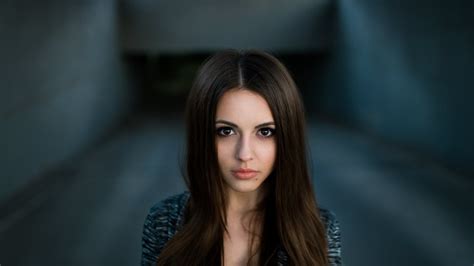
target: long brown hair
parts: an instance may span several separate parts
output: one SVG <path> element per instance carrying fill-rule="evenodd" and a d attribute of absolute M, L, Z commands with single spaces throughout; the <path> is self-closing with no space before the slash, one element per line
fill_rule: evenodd
<path fill-rule="evenodd" d="M 185 181 L 190 193 L 184 224 L 177 234 L 166 244 L 157 261 L 157 265 L 221 265 L 223 258 L 223 235 L 226 230 L 226 211 L 227 201 L 225 184 L 219 170 L 215 141 L 216 133 L 215 123 L 216 107 L 221 96 L 227 91 L 234 88 L 248 89 L 261 95 L 268 103 L 275 121 L 277 153 L 273 171 L 264 183 L 267 193 L 256 209 L 261 218 L 261 239 L 258 246 L 259 264 L 276 264 L 276 251 L 279 246 L 287 252 L 290 265 L 327 265 L 327 243 L 325 229 L 319 215 L 319 210 L 313 192 L 307 165 L 304 109 L 299 93 L 293 80 L 284 65 L 271 55 L 262 51 L 252 50 L 245 51 L 225 50 L 215 54 L 205 61 L 198 71 L 188 98 L 186 111 L 187 135 L 186 168 Z"/>

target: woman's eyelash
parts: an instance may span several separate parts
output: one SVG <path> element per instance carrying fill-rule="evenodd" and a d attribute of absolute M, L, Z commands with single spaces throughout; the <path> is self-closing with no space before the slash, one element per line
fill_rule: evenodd
<path fill-rule="evenodd" d="M 218 135 L 223 136 L 227 136 L 231 135 L 229 131 L 233 131 L 231 132 L 235 131 L 230 127 L 219 127 L 218 129 L 217 127 L 217 131 L 216 129 Z M 228 134 L 224 133 L 225 130 Z"/>
<path fill-rule="evenodd" d="M 271 128 L 262 128 L 257 132 L 261 133 L 260 135 L 266 138 L 267 138 L 271 137 L 275 135 L 275 129 Z M 264 132 L 266 133 L 263 133 Z"/>
<path fill-rule="evenodd" d="M 235 132 L 233 128 L 229 127 L 220 127 L 216 129 L 217 134 L 224 137 L 229 136 L 235 134 Z M 263 137 L 265 138 L 269 138 L 275 135 L 275 129 L 266 127 L 268 128 L 262 128 L 258 130 L 258 134 Z"/>

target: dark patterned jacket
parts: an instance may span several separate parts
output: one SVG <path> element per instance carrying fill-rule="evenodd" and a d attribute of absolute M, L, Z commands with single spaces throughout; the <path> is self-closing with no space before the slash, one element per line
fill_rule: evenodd
<path fill-rule="evenodd" d="M 147 216 L 144 224 L 142 242 L 142 251 L 141 266 L 155 265 L 158 257 L 165 244 L 176 234 L 182 224 L 184 214 L 184 210 L 190 194 L 187 190 L 186 192 L 168 198 L 154 205 Z M 330 265 L 342 265 L 341 254 L 341 245 L 339 224 L 333 213 L 328 210 L 320 208 L 321 217 L 326 227 L 328 243 L 328 252 Z M 288 265 L 288 255 L 284 249 L 278 249 L 277 256 L 278 265 Z"/>

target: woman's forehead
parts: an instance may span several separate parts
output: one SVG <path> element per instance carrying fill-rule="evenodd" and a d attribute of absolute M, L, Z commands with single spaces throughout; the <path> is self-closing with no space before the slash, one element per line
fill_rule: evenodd
<path fill-rule="evenodd" d="M 216 121 L 223 120 L 233 123 L 239 126 L 256 126 L 265 123 L 274 121 L 270 107 L 264 98 L 255 92 L 245 89 L 232 89 L 234 90 L 227 91 L 220 99 L 217 106 L 216 117 Z"/>

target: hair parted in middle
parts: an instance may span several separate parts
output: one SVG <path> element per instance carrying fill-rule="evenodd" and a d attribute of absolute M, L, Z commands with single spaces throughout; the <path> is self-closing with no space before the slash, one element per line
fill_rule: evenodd
<path fill-rule="evenodd" d="M 227 201 L 226 186 L 219 169 L 216 144 L 216 128 L 215 124 L 217 104 L 224 93 L 232 89 L 250 90 L 260 95 L 266 100 L 274 118 L 276 142 L 276 157 L 272 173 L 263 183 L 265 194 L 255 211 L 261 233 L 256 251 L 259 255 L 259 265 L 274 265 L 276 261 L 276 251 L 279 246 L 286 251 L 291 265 L 327 265 L 327 243 L 325 229 L 319 215 L 319 210 L 312 187 L 306 155 L 306 142 L 304 109 L 300 94 L 289 72 L 280 61 L 268 53 L 256 50 L 239 51 L 235 50 L 224 50 L 215 54 L 206 60 L 200 68 L 195 79 L 188 98 L 186 110 L 186 171 L 184 179 L 190 192 L 190 198 L 187 206 L 184 224 L 177 234 L 164 247 L 158 259 L 158 265 L 221 265 L 223 258 L 223 235 L 226 230 L 226 211 Z"/>

